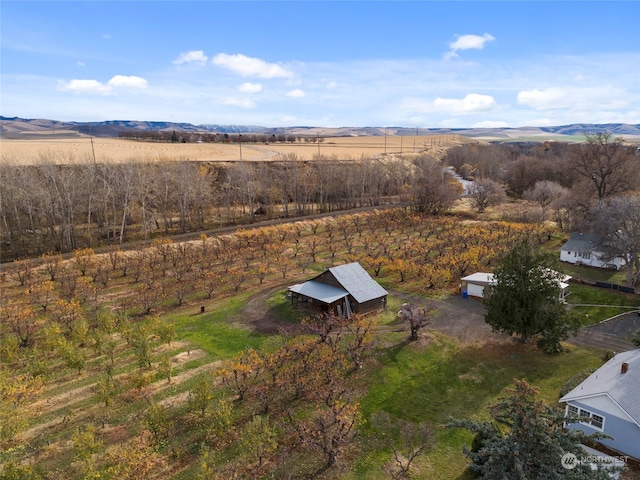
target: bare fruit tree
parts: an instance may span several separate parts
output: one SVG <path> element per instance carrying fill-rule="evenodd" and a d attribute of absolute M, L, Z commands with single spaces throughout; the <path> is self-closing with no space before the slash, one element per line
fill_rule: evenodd
<path fill-rule="evenodd" d="M 398 313 L 398 317 L 401 321 L 409 323 L 411 333 L 410 336 L 410 340 L 413 341 L 418 340 L 418 333 L 420 329 L 430 324 L 431 316 L 435 308 L 433 304 L 423 307 L 409 303 L 404 303 Z"/>

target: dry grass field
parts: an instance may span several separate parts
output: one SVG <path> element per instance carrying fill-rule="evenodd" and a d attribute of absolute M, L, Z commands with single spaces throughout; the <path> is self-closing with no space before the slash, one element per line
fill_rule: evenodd
<path fill-rule="evenodd" d="M 240 144 L 174 143 L 159 143 L 110 138 L 71 137 L 67 138 L 55 138 L 34 135 L 33 139 L 1 139 L 0 144 L 0 164 L 26 164 L 46 162 L 63 163 L 82 163 L 93 159 L 94 151 L 96 162 L 154 161 L 175 161 L 179 160 L 204 161 L 240 161 Z M 458 135 L 430 135 L 426 136 L 335 137 L 325 138 L 321 143 L 265 144 L 243 143 L 241 148 L 243 161 L 276 160 L 279 155 L 295 154 L 300 160 L 310 160 L 319 154 L 323 156 L 356 159 L 366 156 L 381 156 L 427 152 L 438 155 L 449 147 L 466 143 L 476 143 L 476 141 Z"/>

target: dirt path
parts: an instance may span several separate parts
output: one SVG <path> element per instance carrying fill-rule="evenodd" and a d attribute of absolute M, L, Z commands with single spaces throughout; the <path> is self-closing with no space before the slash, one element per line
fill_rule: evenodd
<path fill-rule="evenodd" d="M 275 295 L 278 291 L 286 288 L 296 282 L 291 281 L 274 286 L 257 293 L 250 297 L 237 322 L 241 325 L 245 326 L 258 333 L 265 334 L 277 333 L 281 327 L 285 325 L 277 316 L 271 313 L 267 301 Z"/>
<path fill-rule="evenodd" d="M 482 303 L 476 300 L 455 295 L 442 299 L 430 299 L 417 295 L 392 290 L 389 293 L 405 302 L 411 302 L 420 305 L 435 304 L 436 310 L 429 326 L 425 327 L 424 331 L 435 331 L 443 333 L 463 343 L 487 342 L 498 343 L 509 343 L 513 342 L 512 336 L 493 332 L 491 327 L 484 321 L 484 307 Z M 238 319 L 238 323 L 262 334 L 277 333 L 280 327 L 286 325 L 278 317 L 271 313 L 267 302 L 276 292 L 285 288 L 294 282 L 288 282 L 269 288 L 250 297 L 244 310 Z M 400 326 L 382 326 L 376 330 L 384 331 L 404 329 Z"/>

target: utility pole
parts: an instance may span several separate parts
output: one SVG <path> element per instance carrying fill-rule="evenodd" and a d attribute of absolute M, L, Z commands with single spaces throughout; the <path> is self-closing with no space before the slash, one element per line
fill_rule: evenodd
<path fill-rule="evenodd" d="M 239 147 L 240 157 L 240 161 L 242 161 L 242 136 L 240 133 L 238 137 Z"/>
<path fill-rule="evenodd" d="M 385 128 L 384 131 L 384 154 L 386 157 L 387 151 L 387 128 Z"/>

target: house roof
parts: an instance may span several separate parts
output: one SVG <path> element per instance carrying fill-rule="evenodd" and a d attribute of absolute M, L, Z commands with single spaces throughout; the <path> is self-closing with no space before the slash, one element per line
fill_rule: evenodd
<path fill-rule="evenodd" d="M 315 281 L 311 280 L 304 283 L 295 285 L 288 289 L 291 291 L 325 303 L 332 303 L 345 297 L 349 294 L 346 290 L 340 288 Z"/>
<path fill-rule="evenodd" d="M 340 284 L 358 303 L 362 303 L 385 296 L 389 293 L 377 283 L 357 261 L 352 263 L 330 268 L 329 270 Z"/>
<path fill-rule="evenodd" d="M 461 278 L 461 281 L 465 281 L 469 283 L 481 285 L 495 285 L 496 283 L 495 277 L 493 273 L 478 272 Z M 558 277 L 558 283 L 561 289 L 565 289 L 570 285 L 567 283 L 572 277 L 568 275 L 562 274 L 553 270 L 549 269 L 545 269 L 552 275 L 555 277 Z"/>
<path fill-rule="evenodd" d="M 567 402 L 605 395 L 622 408 L 636 424 L 640 427 L 640 348 L 629 351 L 617 354 L 592 374 L 579 385 L 561 398 L 559 402 Z M 626 373 L 621 373 L 621 367 L 624 362 L 629 365 Z"/>
<path fill-rule="evenodd" d="M 604 253 L 619 253 L 619 250 L 609 245 L 604 244 L 601 236 L 595 234 L 579 232 L 573 232 L 568 241 L 561 246 L 561 250 L 568 251 L 586 251 L 591 252 L 596 251 Z"/>
<path fill-rule="evenodd" d="M 493 273 L 476 272 L 476 273 L 461 278 L 462 281 L 464 281 L 475 284 L 486 285 L 495 285 L 496 283 L 495 278 Z"/>

